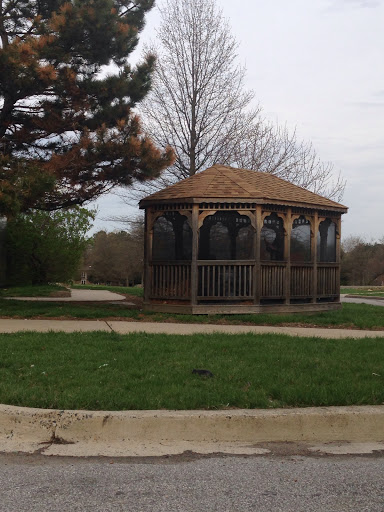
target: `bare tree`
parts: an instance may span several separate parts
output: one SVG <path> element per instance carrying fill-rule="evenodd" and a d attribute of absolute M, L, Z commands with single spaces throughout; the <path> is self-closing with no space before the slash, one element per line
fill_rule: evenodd
<path fill-rule="evenodd" d="M 157 33 L 157 47 L 150 50 L 158 55 L 152 90 L 142 103 L 141 108 L 145 129 L 159 146 L 163 147 L 168 144 L 174 148 L 177 160 L 160 178 L 138 190 L 138 195 L 155 191 L 217 163 L 272 173 L 315 192 L 339 200 L 346 184 L 339 176 L 333 181 L 333 166 L 329 163 L 322 163 L 311 144 L 298 141 L 295 132 L 290 133 L 286 127 L 281 128 L 263 119 L 260 107 L 252 108 L 253 92 L 244 90 L 245 68 L 237 64 L 237 44 L 222 13 L 215 5 L 215 0 L 164 0 L 161 10 L 161 23 Z"/>
<path fill-rule="evenodd" d="M 262 122 L 249 124 L 246 131 L 237 146 L 237 150 L 232 153 L 230 161 L 234 166 L 270 173 L 319 194 L 335 200 L 340 200 L 343 194 L 345 186 L 345 181 L 339 173 L 335 176 L 333 163 L 321 161 L 314 148 L 312 143 L 298 140 L 296 131 L 291 132 L 285 127 L 277 126 L 264 121 Z"/>

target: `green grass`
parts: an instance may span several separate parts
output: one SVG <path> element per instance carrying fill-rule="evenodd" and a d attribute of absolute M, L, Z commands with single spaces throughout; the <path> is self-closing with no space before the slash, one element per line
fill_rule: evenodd
<path fill-rule="evenodd" d="M 382 404 L 384 400 L 384 339 L 332 340 L 309 338 L 295 338 L 278 335 L 211 335 L 173 336 L 144 334 L 120 335 L 113 333 L 35 333 L 0 334 L 0 403 L 45 408 L 102 410 L 155 409 L 199 409 L 295 407 L 370 404 Z M 214 378 L 205 378 L 191 373 L 193 368 L 205 368 L 214 373 Z"/>
<path fill-rule="evenodd" d="M 354 295 L 371 296 L 384 297 L 384 287 L 370 287 L 366 286 L 368 287 L 341 287 L 341 293 L 344 294 Z"/>
<path fill-rule="evenodd" d="M 68 291 L 68 288 L 60 285 L 54 284 L 49 284 L 47 285 L 29 285 L 14 287 L 0 288 L 0 297 L 45 297 L 54 296 L 58 292 Z"/>
<path fill-rule="evenodd" d="M 68 319 L 116 319 L 136 321 L 169 322 L 208 324 L 287 325 L 334 327 L 384 330 L 384 311 L 382 307 L 363 304 L 353 304 L 345 303 L 341 310 L 310 314 L 252 314 L 230 315 L 188 315 L 145 312 L 136 307 L 128 308 L 121 304 L 95 303 L 45 302 L 37 302 L 0 299 L 0 318 L 38 318 L 47 319 L 51 318 Z"/>
<path fill-rule="evenodd" d="M 144 292 L 142 287 L 137 287 L 110 286 L 96 285 L 72 285 L 72 288 L 77 289 L 100 290 L 105 290 L 122 294 L 128 294 L 140 297 L 142 297 Z"/>

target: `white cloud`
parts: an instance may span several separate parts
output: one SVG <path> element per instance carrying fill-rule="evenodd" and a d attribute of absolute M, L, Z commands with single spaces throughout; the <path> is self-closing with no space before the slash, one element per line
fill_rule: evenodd
<path fill-rule="evenodd" d="M 382 0 L 328 0 L 328 10 L 338 10 L 348 8 L 374 8 L 382 6 Z"/>

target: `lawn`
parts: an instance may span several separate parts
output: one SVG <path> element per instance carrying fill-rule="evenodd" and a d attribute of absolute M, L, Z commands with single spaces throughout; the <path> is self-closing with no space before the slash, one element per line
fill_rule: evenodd
<path fill-rule="evenodd" d="M 3 288 L 0 288 L 0 297 L 53 297 L 68 292 L 68 297 L 69 295 L 68 288 L 61 285 L 53 284 L 49 284 L 45 285 L 35 285 Z"/>
<path fill-rule="evenodd" d="M 226 335 L 222 334 L 183 336 L 170 336 L 139 333 L 127 336 L 114 333 L 25 333 L 0 334 L 0 372 L 2 385 L 0 389 L 0 403 L 45 408 L 101 410 L 263 408 L 374 404 L 384 404 L 384 339 L 338 340 L 307 338 L 296 338 L 279 335 Z M 211 370 L 213 378 L 202 377 L 191 372 L 194 368 Z"/>
<path fill-rule="evenodd" d="M 141 310 L 139 305 L 135 306 L 126 306 L 123 302 L 115 304 L 103 303 L 37 302 L 0 299 L 0 318 L 79 319 L 107 319 L 133 321 L 226 324 L 267 325 L 283 325 L 331 327 L 384 330 L 384 308 L 363 304 L 344 303 L 341 310 L 311 314 L 250 314 L 228 315 L 189 315 L 147 312 Z"/>

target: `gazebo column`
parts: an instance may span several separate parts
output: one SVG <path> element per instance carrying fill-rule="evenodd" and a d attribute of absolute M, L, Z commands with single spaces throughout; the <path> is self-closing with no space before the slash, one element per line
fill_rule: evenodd
<path fill-rule="evenodd" d="M 312 225 L 311 242 L 311 256 L 313 267 L 312 279 L 311 302 L 316 304 L 317 300 L 317 274 L 318 276 L 317 267 L 317 263 L 318 259 L 317 252 L 317 241 L 319 226 L 319 221 L 318 214 L 317 210 L 314 214 Z"/>
<path fill-rule="evenodd" d="M 341 258 L 341 217 L 339 217 L 335 219 L 336 227 L 336 257 L 337 269 L 338 297 L 338 301 L 340 301 L 340 290 Z"/>
<path fill-rule="evenodd" d="M 254 255 L 255 261 L 253 274 L 254 298 L 254 304 L 259 305 L 261 300 L 261 232 L 263 224 L 262 215 L 262 205 L 256 205 L 256 213 L 255 211 L 256 220 L 255 224 L 256 226 L 256 230 L 254 238 Z"/>
<path fill-rule="evenodd" d="M 291 264 L 290 260 L 291 246 L 291 241 L 292 219 L 292 208 L 289 207 L 285 216 L 285 229 L 284 258 L 286 262 L 285 277 L 284 289 L 285 299 L 285 303 L 288 304 L 290 303 L 291 289 Z"/>
<path fill-rule="evenodd" d="M 191 273 L 191 305 L 197 305 L 198 281 L 198 265 L 197 267 L 198 252 L 199 218 L 199 204 L 193 204 L 192 211 L 192 250 Z"/>
<path fill-rule="evenodd" d="M 148 304 L 152 286 L 151 279 L 151 271 L 150 262 L 152 258 L 152 251 L 153 231 L 152 212 L 152 208 L 147 208 L 145 211 L 145 226 L 144 249 L 144 302 Z"/>

